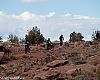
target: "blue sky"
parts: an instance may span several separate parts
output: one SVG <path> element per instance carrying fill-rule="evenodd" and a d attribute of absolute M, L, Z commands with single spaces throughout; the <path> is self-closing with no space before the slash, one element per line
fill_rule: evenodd
<path fill-rule="evenodd" d="M 0 35 L 4 38 L 5 38 L 11 33 L 13 33 L 21 37 L 22 37 L 28 32 L 26 31 L 32 28 L 32 27 L 36 25 L 40 28 L 42 33 L 43 33 L 46 38 L 50 37 L 53 41 L 54 40 L 58 39 L 59 35 L 63 33 L 66 38 L 67 41 L 70 33 L 74 31 L 79 32 L 80 32 L 84 35 L 86 40 L 90 40 L 91 39 L 91 35 L 93 32 L 94 31 L 100 29 L 100 0 L 0 0 Z"/>
<path fill-rule="evenodd" d="M 96 17 L 100 17 L 100 0 L 49 0 L 39 3 L 33 3 L 35 2 L 31 3 L 24 3 L 23 1 L 19 0 L 0 0 L 0 10 L 3 11 L 8 14 L 20 14 L 22 12 L 26 11 L 33 12 L 39 14 L 48 14 L 46 13 L 51 12 L 53 11 L 59 14 L 63 14 L 67 12 L 69 13 L 83 15 Z"/>

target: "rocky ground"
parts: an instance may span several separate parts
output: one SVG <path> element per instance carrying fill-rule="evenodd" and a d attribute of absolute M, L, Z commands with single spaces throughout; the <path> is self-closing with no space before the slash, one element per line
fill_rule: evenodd
<path fill-rule="evenodd" d="M 0 80 L 14 80 L 15 77 L 15 80 L 100 80 L 100 46 L 96 47 L 93 45 L 88 45 L 88 46 L 84 44 L 75 44 L 77 43 L 71 44 L 71 43 L 69 44 L 65 44 L 62 46 L 56 45 L 53 49 L 49 50 L 46 50 L 44 47 L 40 46 L 31 46 L 31 52 L 26 54 L 25 54 L 24 50 L 24 46 L 11 47 L 10 50 L 11 48 L 12 53 L 9 55 L 5 55 L 4 58 L 3 55 L 5 53 L 1 52 L 0 53 L 0 60 L 3 57 L 3 63 L 2 61 L 0 64 Z"/>

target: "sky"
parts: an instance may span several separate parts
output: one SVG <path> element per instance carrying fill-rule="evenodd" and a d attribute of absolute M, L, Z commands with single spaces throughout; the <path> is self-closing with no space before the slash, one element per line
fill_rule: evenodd
<path fill-rule="evenodd" d="M 84 37 L 85 40 L 91 40 L 91 36 L 94 31 L 96 30 L 100 30 L 100 4 L 99 6 L 100 0 L 0 0 L 0 36 L 5 39 L 7 38 L 9 34 L 13 33 L 22 38 L 27 34 L 28 30 L 31 30 L 33 26 L 38 26 L 38 28 L 40 28 L 42 34 L 47 38 L 51 38 L 51 40 L 58 40 L 59 37 L 62 33 L 64 36 L 66 41 L 67 39 L 68 41 L 70 33 L 74 31 L 79 32 L 81 32 Z"/>

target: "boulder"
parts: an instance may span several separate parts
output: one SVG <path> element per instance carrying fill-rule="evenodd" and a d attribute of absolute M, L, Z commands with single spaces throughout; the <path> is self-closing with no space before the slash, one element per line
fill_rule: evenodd
<path fill-rule="evenodd" d="M 79 73 L 81 72 L 81 68 L 77 68 L 75 69 L 71 69 L 66 72 L 67 76 L 71 76 L 74 77 Z"/>
<path fill-rule="evenodd" d="M 75 74 L 76 70 L 77 69 L 71 69 L 66 72 L 67 75 L 71 75 Z"/>
<path fill-rule="evenodd" d="M 47 64 L 47 67 L 55 68 L 56 67 L 62 66 L 68 63 L 68 61 L 66 60 L 57 60 L 53 61 Z"/>
<path fill-rule="evenodd" d="M 37 76 L 34 76 L 33 80 L 52 80 L 57 78 L 60 74 L 58 71 L 52 70 L 50 70 L 45 72 L 35 75 Z"/>

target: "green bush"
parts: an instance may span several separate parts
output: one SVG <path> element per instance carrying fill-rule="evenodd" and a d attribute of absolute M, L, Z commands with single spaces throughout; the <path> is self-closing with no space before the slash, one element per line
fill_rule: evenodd
<path fill-rule="evenodd" d="M 25 36 L 25 40 L 32 44 L 38 44 L 43 43 L 45 39 L 44 38 L 42 33 L 41 35 L 40 29 L 37 28 L 37 26 L 34 26 L 36 27 L 32 27 L 34 28 L 27 33 L 29 34 Z"/>
<path fill-rule="evenodd" d="M 78 33 L 74 32 L 70 34 L 70 40 L 69 41 L 71 42 L 82 41 L 83 37 L 84 38 L 81 33 Z"/>

